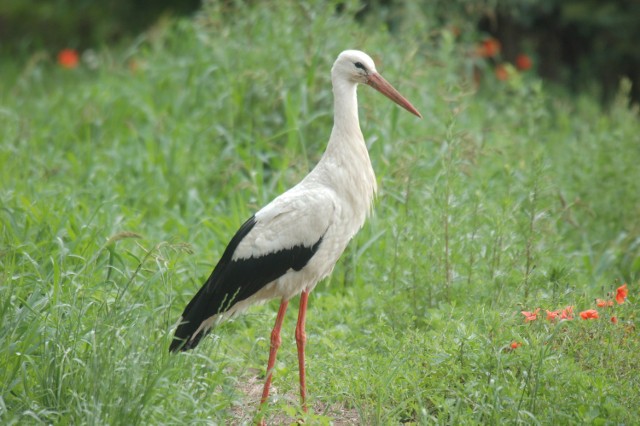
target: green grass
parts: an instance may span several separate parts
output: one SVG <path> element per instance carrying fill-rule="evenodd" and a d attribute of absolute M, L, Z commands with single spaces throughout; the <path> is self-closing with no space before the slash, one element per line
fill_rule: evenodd
<path fill-rule="evenodd" d="M 572 97 L 529 76 L 514 73 L 507 82 L 495 81 L 487 68 L 478 89 L 470 81 L 472 32 L 457 39 L 419 10 L 411 10 L 393 36 L 376 17 L 360 24 L 321 5 L 305 7 L 290 3 L 222 10 L 209 5 L 197 18 L 159 25 L 130 47 L 99 51 L 95 68 L 61 70 L 44 58 L 2 68 L 0 118 L 0 421 L 4 424 L 219 424 L 250 422 L 258 407 L 245 394 L 248 383 L 264 370 L 277 300 L 220 327 L 196 350 L 178 357 L 167 354 L 172 328 L 185 304 L 207 276 L 234 231 L 252 212 L 303 177 L 321 156 L 331 128 L 332 101 L 329 70 L 336 55 L 345 48 L 360 48 L 372 54 L 380 70 L 426 117 L 420 121 L 366 87 L 360 89 L 361 122 L 381 188 L 374 215 L 350 246 L 332 276 L 312 293 L 308 323 L 308 382 L 312 410 L 306 423 L 413 424 L 551 424 L 632 424 L 640 413 L 637 298 L 640 275 L 640 136 L 638 108 L 629 108 L 623 86 L 618 101 L 605 111 L 588 95 Z M 274 379 L 280 397 L 266 408 L 268 418 L 299 417 L 293 308 L 288 314 Z M 520 310 L 591 307 L 625 281 L 630 287 L 629 301 L 611 308 L 620 321 L 613 325 L 605 308 L 599 320 L 524 323 Z M 510 351 L 512 340 L 524 345 Z"/>

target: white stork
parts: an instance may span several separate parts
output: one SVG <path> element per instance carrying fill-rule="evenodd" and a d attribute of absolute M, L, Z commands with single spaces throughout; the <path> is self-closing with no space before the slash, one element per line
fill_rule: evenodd
<path fill-rule="evenodd" d="M 245 310 L 250 305 L 277 297 L 281 300 L 270 342 L 270 351 L 261 403 L 265 403 L 268 397 L 277 351 L 281 343 L 280 332 L 289 300 L 300 293 L 300 306 L 295 335 L 298 350 L 300 389 L 302 408 L 306 411 L 305 360 L 305 321 L 308 296 L 318 282 L 330 274 L 348 243 L 362 226 L 370 212 L 376 189 L 376 180 L 359 123 L 356 88 L 358 84 L 368 84 L 402 107 L 421 118 L 420 112 L 377 72 L 373 60 L 364 52 L 348 49 L 339 55 L 331 70 L 334 98 L 334 123 L 326 151 L 314 169 L 298 184 L 276 198 L 248 219 L 232 238 L 207 281 L 188 304 L 183 312 L 169 351 L 192 349 L 219 322 Z"/>

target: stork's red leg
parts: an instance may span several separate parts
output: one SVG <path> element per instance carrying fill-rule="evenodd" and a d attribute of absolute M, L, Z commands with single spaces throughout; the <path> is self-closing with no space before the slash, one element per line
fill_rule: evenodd
<path fill-rule="evenodd" d="M 295 334 L 297 343 L 299 367 L 300 391 L 303 411 L 307 412 L 306 399 L 306 390 L 305 367 L 305 348 L 306 340 L 305 325 L 306 313 L 309 291 L 306 290 L 301 293 L 298 319 Z"/>
<path fill-rule="evenodd" d="M 277 351 L 281 344 L 280 332 L 289 301 L 284 299 L 281 302 L 274 327 L 271 334 L 270 351 L 266 374 L 266 381 L 264 385 L 261 401 L 263 405 L 268 399 L 272 377 L 273 369 L 275 364 Z"/>

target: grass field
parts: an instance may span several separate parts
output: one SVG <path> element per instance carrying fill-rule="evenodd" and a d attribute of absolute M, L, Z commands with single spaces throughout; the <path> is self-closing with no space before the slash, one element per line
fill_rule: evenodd
<path fill-rule="evenodd" d="M 375 16 L 359 24 L 330 8 L 273 2 L 222 10 L 210 5 L 192 20 L 162 22 L 127 47 L 100 50 L 75 70 L 60 69 L 46 57 L 0 67 L 0 424 L 244 424 L 254 418 L 278 300 L 217 328 L 195 351 L 175 356 L 167 353 L 172 329 L 185 305 L 211 270 L 238 226 L 254 211 L 303 177 L 321 156 L 332 124 L 331 64 L 341 50 L 358 47 L 372 55 L 383 73 L 426 117 L 418 120 L 365 86 L 359 92 L 361 122 L 380 187 L 374 215 L 350 245 L 330 278 L 311 294 L 308 321 L 308 373 L 311 413 L 302 415 L 298 400 L 293 308 L 288 314 L 274 379 L 276 395 L 264 411 L 273 424 L 304 420 L 309 424 L 634 424 L 640 414 L 640 344 L 637 302 L 640 266 L 640 125 L 638 108 L 629 108 L 623 83 L 618 100 L 605 110 L 589 95 L 571 95 L 512 69 L 508 81 L 497 81 L 488 67 L 472 57 L 474 33 L 464 32 L 457 38 L 419 9 L 410 10 L 392 35 Z M 596 307 L 596 298 L 607 300 L 626 282 L 628 299 L 611 307 Z M 574 321 L 546 321 L 546 312 L 570 307 L 574 307 Z M 475 64 L 485 74 L 477 87 L 469 76 Z M 599 319 L 581 320 L 579 311 L 598 309 Z M 541 308 L 538 320 L 525 322 L 523 313 Z"/>

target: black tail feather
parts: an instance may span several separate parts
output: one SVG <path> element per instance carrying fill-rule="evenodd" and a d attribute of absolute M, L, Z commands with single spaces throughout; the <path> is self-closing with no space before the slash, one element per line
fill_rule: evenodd
<path fill-rule="evenodd" d="M 195 348 L 199 343 L 202 337 L 209 333 L 201 330 L 196 336 L 192 338 L 193 334 L 196 330 L 198 326 L 191 326 L 189 322 L 183 322 L 177 328 L 169 348 L 170 352 L 186 351 Z"/>

